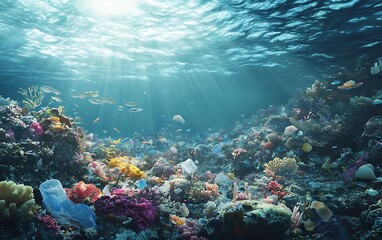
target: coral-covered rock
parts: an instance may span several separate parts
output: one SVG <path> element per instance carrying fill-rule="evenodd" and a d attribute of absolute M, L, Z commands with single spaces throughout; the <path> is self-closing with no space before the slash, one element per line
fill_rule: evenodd
<path fill-rule="evenodd" d="M 218 217 L 209 223 L 207 227 L 212 227 L 214 230 L 209 238 L 210 239 L 282 239 L 289 228 L 291 223 L 291 211 L 286 207 L 282 205 L 274 205 L 252 200 L 245 200 L 238 202 L 230 202 L 219 207 L 219 213 Z"/>
<path fill-rule="evenodd" d="M 102 196 L 102 194 L 99 188 L 98 188 L 93 184 L 86 184 L 82 181 L 80 181 L 71 189 L 65 188 L 66 193 L 69 199 L 76 203 L 84 202 L 87 198 L 88 199 L 93 202 L 94 202 Z"/>
<path fill-rule="evenodd" d="M 116 195 L 112 196 L 103 196 L 95 202 L 96 215 L 107 217 L 112 217 L 120 219 L 124 217 L 127 218 L 131 218 L 134 225 L 137 229 L 141 230 L 145 230 L 151 225 L 152 225 L 157 215 L 156 209 L 150 201 L 144 198 L 137 199 L 126 195 Z"/>

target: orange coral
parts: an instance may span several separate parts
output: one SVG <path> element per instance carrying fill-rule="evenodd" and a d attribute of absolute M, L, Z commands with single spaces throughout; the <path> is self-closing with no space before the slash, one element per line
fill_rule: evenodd
<path fill-rule="evenodd" d="M 117 167 L 123 174 L 130 178 L 134 179 L 138 179 L 145 178 L 145 173 L 142 171 L 137 167 L 127 162 L 125 162 L 125 158 L 123 157 L 113 157 L 115 158 L 111 158 L 109 162 L 109 166 L 113 168 L 113 167 Z"/>
<path fill-rule="evenodd" d="M 172 223 L 178 226 L 183 225 L 186 223 L 186 218 L 178 217 L 180 216 L 172 215 L 170 213 L 170 219 Z"/>

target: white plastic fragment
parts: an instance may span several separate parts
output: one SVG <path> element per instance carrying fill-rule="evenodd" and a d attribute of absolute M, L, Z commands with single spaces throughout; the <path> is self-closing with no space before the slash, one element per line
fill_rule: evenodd
<path fill-rule="evenodd" d="M 180 115 L 174 115 L 172 120 L 175 121 L 179 122 L 183 124 L 185 123 L 185 122 L 184 118 Z"/>
<path fill-rule="evenodd" d="M 196 165 L 192 160 L 193 159 L 187 159 L 187 160 L 183 162 L 180 164 L 182 169 L 182 172 L 186 174 L 192 174 L 196 171 L 198 167 Z"/>

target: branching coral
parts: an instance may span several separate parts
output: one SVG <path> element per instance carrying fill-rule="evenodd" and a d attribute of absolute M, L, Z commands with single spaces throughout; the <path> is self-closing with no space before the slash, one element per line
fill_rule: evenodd
<path fill-rule="evenodd" d="M 17 184 L 12 181 L 2 181 L 0 184 L 0 220 L 21 221 L 32 214 L 31 210 L 35 206 L 35 202 L 32 187 L 21 184 Z"/>
<path fill-rule="evenodd" d="M 20 88 L 20 90 L 18 91 L 24 98 L 24 100 L 22 100 L 22 103 L 27 107 L 31 109 L 35 109 L 37 107 L 41 105 L 44 98 L 44 94 L 42 90 L 37 86 L 31 86 L 25 89 Z"/>
<path fill-rule="evenodd" d="M 111 158 L 109 162 L 109 166 L 113 168 L 115 167 L 119 168 L 120 172 L 124 174 L 126 176 L 133 179 L 140 179 L 145 177 L 145 173 L 142 171 L 137 167 L 127 162 L 126 162 L 124 157 L 113 157 L 115 158 Z"/>
<path fill-rule="evenodd" d="M 293 174 L 298 170 L 298 166 L 296 162 L 296 159 L 287 157 L 285 157 L 281 159 L 277 157 L 270 161 L 269 162 L 264 164 L 265 169 L 268 170 L 272 171 L 275 175 L 280 176 L 285 176 Z"/>

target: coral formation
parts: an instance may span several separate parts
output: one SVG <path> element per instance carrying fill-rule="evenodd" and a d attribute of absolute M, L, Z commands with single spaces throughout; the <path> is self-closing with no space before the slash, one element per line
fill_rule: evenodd
<path fill-rule="evenodd" d="M 34 109 L 42 104 L 44 98 L 44 94 L 42 90 L 37 86 L 31 86 L 25 89 L 20 88 L 19 92 L 24 98 L 24 100 L 22 100 L 23 105 L 31 109 Z"/>
<path fill-rule="evenodd" d="M 277 157 L 270 161 L 269 162 L 264 164 L 264 168 L 271 171 L 277 176 L 286 176 L 294 174 L 298 169 L 298 166 L 295 158 L 285 157 L 281 159 Z"/>
<path fill-rule="evenodd" d="M 108 164 L 111 168 L 117 167 L 121 173 L 122 173 L 127 177 L 133 179 L 140 179 L 145 177 L 145 173 L 142 171 L 137 167 L 125 161 L 128 160 L 123 157 L 113 157 L 115 158 L 111 158 Z"/>
<path fill-rule="evenodd" d="M 125 195 L 119 195 L 107 196 L 103 196 L 95 202 L 94 206 L 96 210 L 97 215 L 112 218 L 119 218 L 124 217 L 125 219 L 130 218 L 132 219 L 132 222 L 137 229 L 142 230 L 146 229 L 152 225 L 157 215 L 157 210 L 149 200 L 142 198 L 138 199 Z"/>
<path fill-rule="evenodd" d="M 35 206 L 35 202 L 32 187 L 21 184 L 17 184 L 12 181 L 2 181 L 0 184 L 0 221 L 5 221 L 3 220 L 10 221 L 19 222 L 25 220 L 32 215 L 32 210 Z"/>

